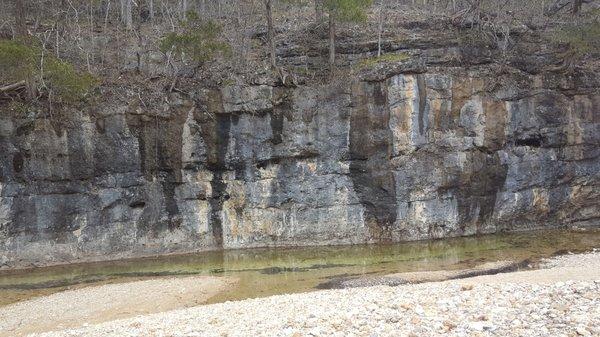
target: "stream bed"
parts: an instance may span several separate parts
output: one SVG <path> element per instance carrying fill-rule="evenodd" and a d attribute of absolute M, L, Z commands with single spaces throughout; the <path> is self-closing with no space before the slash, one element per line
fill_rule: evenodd
<path fill-rule="evenodd" d="M 321 284 L 336 278 L 370 275 L 382 275 L 402 272 L 467 269 L 488 262 L 507 260 L 518 262 L 526 260 L 533 266 L 542 258 L 564 253 L 588 251 L 600 247 L 600 230 L 571 231 L 565 230 L 547 230 L 517 233 L 489 235 L 403 243 L 345 246 L 255 249 L 218 251 L 103 262 L 75 264 L 22 270 L 0 272 L 0 306 L 69 289 L 75 289 L 87 286 L 164 277 L 199 275 L 228 276 L 238 279 L 237 286 L 210 299 L 211 303 L 314 290 Z"/>

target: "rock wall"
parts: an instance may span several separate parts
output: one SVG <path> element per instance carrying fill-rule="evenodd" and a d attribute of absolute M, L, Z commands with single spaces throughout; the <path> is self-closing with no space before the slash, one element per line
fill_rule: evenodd
<path fill-rule="evenodd" d="M 290 87 L 267 84 L 228 86 L 217 89 L 200 88 L 188 95 L 171 94 L 161 106 L 147 107 L 138 96 L 125 103 L 110 99 L 93 109 L 70 112 L 66 122 L 57 123 L 50 118 L 0 113 L 0 267 L 7 268 L 213 249 L 277 246 L 392 242 L 541 228 L 598 225 L 600 221 L 600 83 L 598 74 L 563 75 L 545 74 L 523 76 L 516 85 L 498 84 L 498 78 L 484 71 L 453 68 L 431 68 L 424 72 L 392 74 L 376 80 Z"/>

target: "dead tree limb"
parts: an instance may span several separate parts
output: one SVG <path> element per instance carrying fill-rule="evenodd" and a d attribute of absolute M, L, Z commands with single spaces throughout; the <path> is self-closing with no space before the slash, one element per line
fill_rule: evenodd
<path fill-rule="evenodd" d="M 11 84 L 1 87 L 0 88 L 0 92 L 6 92 L 18 89 L 24 87 L 25 87 L 26 81 L 22 80 L 24 81 L 21 81 Z"/>

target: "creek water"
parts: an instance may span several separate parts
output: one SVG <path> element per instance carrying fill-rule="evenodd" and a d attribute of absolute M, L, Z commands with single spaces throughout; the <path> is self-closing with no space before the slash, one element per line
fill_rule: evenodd
<path fill-rule="evenodd" d="M 66 290 L 101 284 L 125 282 L 152 278 L 197 275 L 229 276 L 239 280 L 236 286 L 212 298 L 211 303 L 288 293 L 310 291 L 319 285 L 336 278 L 366 275 L 380 275 L 402 272 L 463 269 L 470 268 L 483 263 L 503 260 L 520 261 L 529 260 L 533 265 L 542 258 L 562 253 L 588 251 L 594 248 L 600 248 L 600 230 L 573 231 L 561 230 L 549 230 L 507 234 L 500 234 L 403 243 L 347 246 L 256 249 L 206 252 L 193 254 L 79 264 L 0 272 L 0 306 L 35 297 Z"/>

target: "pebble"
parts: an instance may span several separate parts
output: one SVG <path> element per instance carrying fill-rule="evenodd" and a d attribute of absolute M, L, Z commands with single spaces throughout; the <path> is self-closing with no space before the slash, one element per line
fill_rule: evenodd
<path fill-rule="evenodd" d="M 577 327 L 576 330 L 577 334 L 583 336 L 589 336 L 591 335 L 589 331 L 586 328 L 582 327 Z"/>
<path fill-rule="evenodd" d="M 600 249 L 594 249 L 591 253 L 583 254 L 571 254 L 556 256 L 552 258 L 542 260 L 540 264 L 541 269 L 542 268 L 573 267 L 584 267 L 597 262 L 600 257 Z M 565 282 L 559 282 L 562 284 L 569 284 L 569 281 Z"/>
<path fill-rule="evenodd" d="M 592 282 L 575 282 L 571 286 L 554 284 L 532 288 L 528 285 L 504 284 L 487 284 L 477 285 L 468 293 L 463 292 L 460 285 L 445 282 L 394 287 L 380 286 L 368 288 L 333 290 L 208 305 L 139 317 L 39 335 L 49 337 L 88 336 L 142 336 L 146 335 L 179 337 L 188 336 L 286 336 L 302 335 L 327 336 L 345 335 L 364 336 L 414 335 L 421 336 L 555 336 L 566 335 L 593 336 L 588 327 L 600 326 L 600 284 Z M 446 310 L 450 298 L 457 298 L 462 304 L 451 311 Z M 565 308 L 564 314 L 560 314 L 556 307 Z M 407 311 L 402 304 L 413 303 Z M 574 285 L 580 292 L 575 294 L 571 289 Z M 567 305 L 577 302 L 581 305 Z"/>

